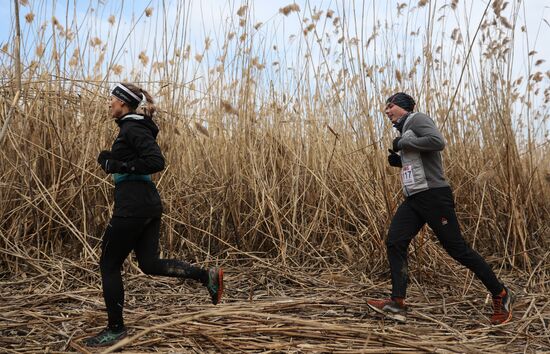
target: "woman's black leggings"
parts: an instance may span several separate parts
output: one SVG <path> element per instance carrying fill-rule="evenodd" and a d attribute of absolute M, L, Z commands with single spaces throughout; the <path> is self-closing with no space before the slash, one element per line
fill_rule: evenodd
<path fill-rule="evenodd" d="M 205 284 L 208 280 L 208 274 L 206 270 L 178 260 L 166 259 L 159 259 L 159 242 L 160 218 L 147 218 L 113 217 L 110 221 L 102 240 L 102 251 L 100 262 L 104 298 L 108 314 L 109 327 L 113 328 L 123 326 L 123 318 L 124 290 L 121 273 L 122 264 L 132 250 L 135 251 L 140 269 L 146 274 L 195 279 Z"/>
<path fill-rule="evenodd" d="M 409 244 L 424 224 L 429 225 L 448 254 L 461 264 L 470 269 L 494 296 L 500 293 L 503 287 L 490 267 L 480 255 L 467 245 L 461 234 L 455 211 L 455 207 L 452 192 L 449 187 L 430 189 L 411 196 L 400 205 L 391 222 L 387 242 L 387 252 L 390 265 L 392 280 L 392 297 L 405 298 L 407 285 L 408 272 L 407 253 Z"/>

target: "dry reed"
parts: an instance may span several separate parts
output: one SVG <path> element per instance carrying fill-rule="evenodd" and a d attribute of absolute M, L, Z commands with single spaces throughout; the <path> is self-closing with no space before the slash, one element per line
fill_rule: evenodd
<path fill-rule="evenodd" d="M 112 184 L 95 162 L 98 151 L 111 144 L 116 129 L 107 114 L 109 84 L 124 79 L 137 82 L 156 95 L 159 105 L 160 142 L 168 167 L 155 177 L 165 205 L 162 232 L 162 253 L 206 265 L 218 263 L 229 269 L 227 303 L 216 309 L 206 306 L 193 285 L 143 277 L 133 262 L 126 263 L 129 294 L 127 321 L 134 332 L 123 344 L 128 350 L 319 352 L 393 351 L 494 352 L 506 349 L 531 352 L 548 350 L 549 305 L 550 185 L 547 102 L 541 104 L 545 62 L 535 52 L 517 53 L 531 63 L 524 78 L 512 77 L 513 41 L 510 28 L 518 24 L 519 1 L 507 6 L 496 0 L 479 25 L 479 38 L 460 28 L 448 38 L 434 31 L 436 16 L 461 9 L 462 2 L 452 1 L 450 8 L 437 12 L 434 2 L 419 1 L 415 8 L 400 8 L 402 24 L 420 14 L 428 19 L 424 33 L 405 26 L 405 34 L 421 43 L 423 57 L 409 56 L 393 45 L 394 34 L 377 25 L 351 39 L 350 28 L 361 24 L 358 14 L 327 8 L 325 18 L 318 9 L 301 9 L 296 3 L 281 8 L 274 19 L 300 21 L 300 30 L 285 44 L 269 44 L 258 33 L 272 29 L 273 18 L 255 27 L 249 2 L 234 10 L 234 21 L 221 25 L 221 37 L 205 40 L 205 49 L 190 47 L 185 19 L 190 15 L 190 4 L 179 5 L 175 23 L 168 23 L 163 2 L 152 3 L 142 14 L 172 28 L 171 38 L 176 47 L 168 47 L 167 32 L 150 39 L 155 51 L 129 47 L 135 58 L 135 69 L 117 62 L 123 47 L 117 28 L 119 16 L 109 17 L 109 38 L 99 38 L 56 20 L 50 41 L 45 41 L 46 29 L 36 24 L 44 19 L 28 5 L 27 26 L 38 28 L 34 50 L 22 57 L 0 52 L 0 122 L 6 129 L 0 142 L 0 258 L 3 295 L 0 301 L 0 344 L 7 352 L 84 351 L 80 341 L 90 323 L 100 326 L 104 323 L 97 266 L 99 240 L 112 210 Z M 516 322 L 499 328 L 485 325 L 489 305 L 479 282 L 447 257 L 425 228 L 411 246 L 411 303 L 414 310 L 406 326 L 365 317 L 365 298 L 388 293 L 384 239 L 390 217 L 401 199 L 397 172 L 386 164 L 386 149 L 394 135 L 380 110 L 384 97 L 398 89 L 410 91 L 441 128 L 448 144 L 444 152 L 446 173 L 454 189 L 463 234 L 518 294 Z"/>

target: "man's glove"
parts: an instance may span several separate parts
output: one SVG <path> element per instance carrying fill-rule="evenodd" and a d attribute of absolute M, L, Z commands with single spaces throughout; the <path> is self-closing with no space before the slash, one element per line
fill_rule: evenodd
<path fill-rule="evenodd" d="M 401 157 L 395 151 L 391 149 L 387 149 L 390 154 L 388 156 L 388 161 L 390 166 L 397 167 L 402 167 Z"/>
<path fill-rule="evenodd" d="M 111 151 L 104 150 L 100 152 L 97 160 L 103 170 L 107 173 L 122 173 L 126 172 L 127 167 L 127 163 L 117 160 L 113 159 Z"/>
<path fill-rule="evenodd" d="M 393 147 L 393 151 L 396 152 L 400 150 L 399 146 L 398 145 L 398 144 L 401 139 L 401 137 L 397 137 L 393 140 L 392 147 Z"/>

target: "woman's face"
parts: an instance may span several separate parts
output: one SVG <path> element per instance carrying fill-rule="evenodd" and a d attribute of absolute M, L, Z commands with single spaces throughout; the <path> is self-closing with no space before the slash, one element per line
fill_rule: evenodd
<path fill-rule="evenodd" d="M 111 96 L 111 101 L 110 106 L 111 114 L 113 118 L 117 119 L 129 112 L 128 106 L 120 100 L 117 98 L 113 96 Z"/>

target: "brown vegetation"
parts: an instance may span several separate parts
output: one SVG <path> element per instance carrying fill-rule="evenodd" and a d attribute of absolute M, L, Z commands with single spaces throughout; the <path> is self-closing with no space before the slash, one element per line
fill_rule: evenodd
<path fill-rule="evenodd" d="M 244 21 L 224 30 L 216 60 L 207 38 L 204 51 L 189 46 L 181 22 L 189 9 L 184 4 L 173 28 L 177 48 L 164 48 L 151 53 L 135 47 L 135 69 L 116 62 L 120 43 L 111 54 L 102 41 L 114 41 L 115 33 L 101 39 L 53 20 L 38 32 L 32 57 L 22 57 L 23 67 L 19 70 L 15 42 L 1 51 L 0 125 L 7 128 L 0 140 L 0 258 L 3 298 L 0 302 L 0 345 L 10 351 L 39 351 L 51 343 L 50 350 L 82 350 L 73 339 L 82 335 L 90 321 L 100 327 L 96 312 L 102 308 L 97 263 L 99 242 L 112 208 L 112 183 L 95 162 L 99 151 L 110 146 L 116 127 L 108 116 L 108 90 L 113 81 L 133 80 L 155 95 L 159 104 L 160 142 L 168 167 L 155 178 L 165 204 L 162 245 L 163 255 L 227 267 L 229 274 L 227 305 L 218 308 L 204 307 L 191 300 L 192 288 L 172 280 L 149 280 L 156 290 L 146 291 L 134 262 L 126 262 L 129 284 L 129 322 L 134 324 L 133 349 L 253 351 L 407 350 L 484 351 L 501 350 L 510 343 L 518 350 L 549 350 L 550 298 L 550 202 L 548 126 L 548 79 L 540 69 L 544 63 L 536 54 L 514 53 L 512 28 L 516 28 L 520 4 L 495 1 L 479 23 L 479 33 L 433 33 L 435 4 L 421 0 L 416 8 L 400 9 L 402 18 L 419 12 L 429 20 L 425 33 L 406 34 L 422 45 L 423 57 L 411 57 L 395 48 L 390 33 L 381 24 L 363 38 L 350 38 L 347 33 L 354 20 L 333 9 L 322 13 L 293 4 L 281 8 L 276 18 L 301 22 L 297 36 L 303 49 L 286 51 L 264 42 L 256 32 L 271 28 L 267 22 L 254 29 L 249 6 L 233 11 Z M 519 295 L 517 322 L 501 329 L 479 328 L 490 305 L 483 303 L 485 290 L 439 248 L 427 228 L 411 246 L 411 301 L 416 309 L 408 326 L 385 324 L 363 317 L 365 297 L 387 293 L 384 239 L 390 218 L 401 198 L 397 171 L 386 165 L 386 151 L 395 133 L 380 111 L 384 98 L 399 88 L 417 96 L 420 110 L 432 115 L 448 140 L 444 155 L 447 175 L 453 187 L 464 235 Z M 523 79 L 512 76 L 514 54 L 530 63 Z M 144 10 L 147 18 L 164 21 L 161 2 Z M 25 4 L 20 13 L 31 25 L 42 19 Z M 444 14 L 459 11 L 461 3 L 454 1 Z M 52 28 L 51 40 L 44 40 L 45 28 Z M 117 15 L 108 21 L 116 33 Z M 341 51 L 339 61 L 332 62 L 333 51 Z M 155 316 L 138 309 L 149 305 Z M 181 290 L 185 299 L 171 298 Z M 477 56 L 472 44 L 483 49 Z"/>

